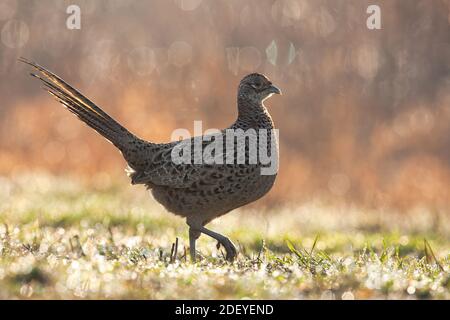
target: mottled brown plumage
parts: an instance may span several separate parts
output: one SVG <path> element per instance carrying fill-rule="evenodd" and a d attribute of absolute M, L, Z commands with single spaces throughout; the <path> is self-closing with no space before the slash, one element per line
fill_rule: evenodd
<path fill-rule="evenodd" d="M 205 228 L 208 222 L 234 209 L 259 199 L 270 190 L 277 175 L 261 175 L 263 164 L 259 161 L 255 164 L 248 163 L 249 151 L 248 140 L 245 144 L 245 163 L 237 163 L 236 156 L 233 163 L 225 164 L 212 163 L 190 164 L 176 164 L 172 159 L 172 149 L 184 141 L 158 144 L 145 141 L 131 133 L 92 102 L 57 76 L 39 65 L 24 59 L 19 59 L 39 71 L 39 75 L 31 74 L 44 82 L 47 91 L 80 119 L 116 146 L 122 153 L 129 166 L 128 172 L 133 184 L 144 184 L 150 189 L 155 199 L 172 213 L 185 217 L 189 227 L 190 249 L 191 257 L 195 261 L 195 242 L 202 232 L 214 238 L 226 249 L 228 260 L 233 260 L 237 252 L 232 242 L 224 236 Z M 238 118 L 228 129 L 257 130 L 266 129 L 270 132 L 274 128 L 272 119 L 262 102 L 271 95 L 282 93 L 263 75 L 254 73 L 243 78 L 239 85 L 237 102 L 238 108 Z M 194 146 L 195 141 L 199 141 L 204 148 L 215 139 L 204 141 L 203 137 L 195 137 L 190 140 Z M 267 145 L 269 152 L 277 155 L 278 147 L 272 148 L 270 136 Z M 223 158 L 226 152 L 225 148 L 222 154 L 215 152 L 215 156 Z M 239 141 L 235 140 L 235 156 Z M 221 137 L 225 135 L 226 128 L 220 132 Z M 194 147 L 190 151 L 194 154 Z"/>

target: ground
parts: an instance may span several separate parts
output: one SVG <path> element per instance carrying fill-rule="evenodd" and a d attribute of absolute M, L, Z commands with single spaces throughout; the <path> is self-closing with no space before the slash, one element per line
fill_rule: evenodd
<path fill-rule="evenodd" d="M 88 187 L 72 179 L 52 177 L 44 174 L 28 174 L 9 179 L 0 177 L 0 299 L 60 299 L 111 298 L 164 299 L 368 299 L 378 298 L 450 299 L 450 233 L 449 214 L 420 208 L 402 214 L 388 209 L 368 210 L 349 205 L 332 205 L 317 201 L 271 209 L 240 209 L 209 224 L 210 228 L 229 236 L 239 247 L 239 258 L 233 263 L 224 262 L 222 251 L 212 239 L 202 235 L 197 245 L 202 260 L 193 265 L 186 256 L 188 243 L 186 226 L 183 219 L 171 215 L 151 199 L 144 188 L 129 186 L 122 182 L 106 186 L 101 184 Z"/>

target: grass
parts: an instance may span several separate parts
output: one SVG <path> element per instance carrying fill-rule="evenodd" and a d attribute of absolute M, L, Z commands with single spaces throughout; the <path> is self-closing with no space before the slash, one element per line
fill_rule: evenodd
<path fill-rule="evenodd" d="M 402 214 L 385 210 L 364 210 L 351 206 L 332 206 L 316 202 L 270 210 L 242 209 L 221 218 L 208 225 L 212 229 L 230 236 L 238 246 L 240 251 L 237 261 L 230 263 L 223 260 L 223 251 L 216 249 L 214 240 L 204 236 L 200 238 L 198 245 L 202 260 L 195 264 L 190 263 L 186 253 L 188 244 L 186 227 L 183 219 L 170 215 L 150 198 L 144 188 L 132 187 L 122 184 L 105 188 L 84 187 L 81 183 L 40 174 L 31 174 L 10 179 L 0 178 L 0 299 L 82 299 L 89 298 L 186 299 L 314 299 L 450 299 L 450 235 L 449 212 L 437 212 L 421 209 Z"/>

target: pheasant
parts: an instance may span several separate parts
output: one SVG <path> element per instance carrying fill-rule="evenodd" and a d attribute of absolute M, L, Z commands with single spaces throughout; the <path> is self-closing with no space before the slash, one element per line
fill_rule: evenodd
<path fill-rule="evenodd" d="M 78 91 L 52 72 L 33 62 L 21 58 L 18 60 L 33 67 L 38 72 L 30 74 L 42 81 L 45 89 L 65 107 L 82 121 L 112 143 L 122 154 L 128 165 L 127 171 L 132 184 L 143 184 L 150 190 L 155 200 L 164 206 L 169 212 L 184 217 L 189 228 L 189 248 L 192 261 L 196 262 L 196 241 L 202 233 L 216 239 L 218 248 L 222 245 L 226 251 L 226 259 L 232 262 L 238 253 L 231 240 L 225 236 L 206 228 L 205 225 L 214 219 L 264 196 L 272 187 L 276 178 L 276 172 L 269 174 L 262 174 L 264 165 L 259 159 L 255 162 L 249 161 L 251 149 L 249 145 L 251 139 L 244 140 L 245 161 L 223 161 L 195 163 L 173 161 L 174 150 L 186 142 L 194 144 L 199 142 L 204 148 L 218 138 L 225 137 L 229 130 L 256 131 L 263 129 L 269 132 L 266 146 L 270 155 L 278 157 L 278 143 L 273 137 L 274 126 L 271 116 L 262 102 L 273 94 L 281 94 L 280 90 L 264 75 L 256 73 L 249 74 L 240 81 L 237 98 L 238 118 L 232 125 L 216 134 L 214 139 L 207 139 L 203 136 L 167 143 L 154 143 L 138 138 Z M 216 148 L 213 159 L 219 159 L 226 154 L 227 149 Z M 238 143 L 235 138 L 231 143 L 238 149 Z M 233 150 L 234 158 L 237 151 Z"/>

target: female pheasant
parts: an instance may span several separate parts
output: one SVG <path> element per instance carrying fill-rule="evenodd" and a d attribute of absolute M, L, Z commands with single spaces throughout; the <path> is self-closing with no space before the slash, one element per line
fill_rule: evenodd
<path fill-rule="evenodd" d="M 281 94 L 280 90 L 264 75 L 256 73 L 247 75 L 240 81 L 237 98 L 238 116 L 236 122 L 212 137 L 200 136 L 185 140 L 168 143 L 152 143 L 138 138 L 79 92 L 53 73 L 33 62 L 22 58 L 18 60 L 34 67 L 39 74 L 30 74 L 43 82 L 47 91 L 71 112 L 113 144 L 120 150 L 129 167 L 128 171 L 132 184 L 144 184 L 150 189 L 155 199 L 172 213 L 185 217 L 189 228 L 190 251 L 191 259 L 195 261 L 195 243 L 202 232 L 218 241 L 218 245 L 223 245 L 226 251 L 226 259 L 232 261 L 237 253 L 235 245 L 226 237 L 204 227 L 208 222 L 234 209 L 259 199 L 269 191 L 275 182 L 276 172 L 264 175 L 262 171 L 267 164 L 259 158 L 252 162 L 252 142 L 265 147 L 271 159 L 278 157 L 278 144 L 273 134 L 274 126 L 272 119 L 263 102 L 273 94 Z M 216 149 L 213 155 L 215 162 L 181 163 L 174 161 L 175 150 L 184 144 L 192 146 L 200 142 L 203 149 L 219 138 L 226 138 L 227 133 L 238 130 L 245 133 L 250 131 L 257 132 L 266 131 L 267 140 L 263 141 L 259 135 L 253 136 L 249 134 L 248 139 L 233 138 L 232 161 L 224 160 L 228 148 Z M 245 150 L 243 159 L 236 153 L 241 146 Z M 191 150 L 194 157 L 194 147 Z"/>

